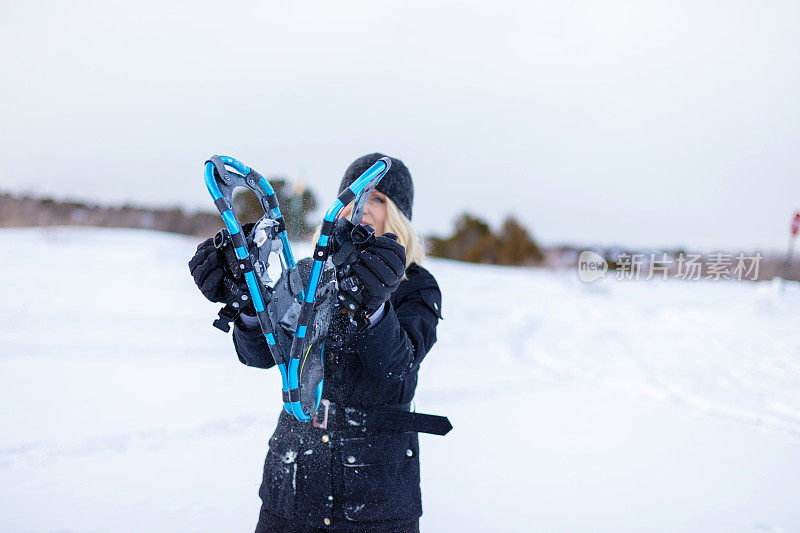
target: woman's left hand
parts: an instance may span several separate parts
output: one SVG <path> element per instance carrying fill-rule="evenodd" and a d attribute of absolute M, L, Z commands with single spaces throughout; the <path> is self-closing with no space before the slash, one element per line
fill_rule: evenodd
<path fill-rule="evenodd" d="M 358 258 L 351 266 L 351 271 L 356 283 L 362 289 L 356 294 L 347 294 L 362 308 L 369 314 L 379 309 L 383 303 L 387 301 L 400 284 L 406 268 L 406 256 L 404 247 L 397 240 L 397 236 L 391 233 L 375 237 L 374 243 L 362 250 Z"/>

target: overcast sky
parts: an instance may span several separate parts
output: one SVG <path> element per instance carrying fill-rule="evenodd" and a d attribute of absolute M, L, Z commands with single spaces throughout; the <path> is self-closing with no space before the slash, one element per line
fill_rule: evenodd
<path fill-rule="evenodd" d="M 448 233 L 457 214 L 467 209 L 496 224 L 513 212 L 546 244 L 682 245 L 695 249 L 784 249 L 790 216 L 800 203 L 800 3 L 794 2 L 410 2 L 103 2 L 3 1 L 0 6 L 0 190 L 39 192 L 61 197 L 213 209 L 202 179 L 202 161 L 214 152 L 234 156 L 264 173 L 305 179 L 325 205 L 332 201 L 344 169 L 355 157 L 378 150 L 403 159 L 416 179 L 414 221 L 424 234 Z"/>

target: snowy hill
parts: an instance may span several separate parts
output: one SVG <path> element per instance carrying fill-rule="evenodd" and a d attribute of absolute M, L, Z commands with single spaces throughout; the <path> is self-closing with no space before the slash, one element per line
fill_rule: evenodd
<path fill-rule="evenodd" d="M 427 265 L 443 287 L 443 313 L 438 342 L 422 366 L 416 402 L 417 411 L 449 415 L 455 428 L 448 437 L 421 436 L 423 531 L 631 531 L 800 531 L 800 284 L 791 284 L 781 293 L 773 283 L 652 281 L 581 284 L 573 273 L 481 266 L 432 259 Z M 278 373 L 244 367 L 237 360 L 229 337 L 210 326 L 218 307 L 204 300 L 189 278 L 187 263 L 197 245 L 196 239 L 146 231 L 74 228 L 0 229 L 0 322 L 0 531 L 252 531 L 260 504 L 257 493 L 268 438 L 280 408 Z"/>

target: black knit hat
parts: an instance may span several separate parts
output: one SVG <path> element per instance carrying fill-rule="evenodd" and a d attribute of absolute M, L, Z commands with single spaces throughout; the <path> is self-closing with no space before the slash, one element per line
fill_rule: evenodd
<path fill-rule="evenodd" d="M 404 215 L 411 221 L 414 192 L 413 183 L 409 170 L 401 160 L 390 157 L 392 163 L 388 172 L 377 185 L 376 189 L 384 194 L 393 201 Z M 339 193 L 354 182 L 358 177 L 382 157 L 389 157 L 381 153 L 373 153 L 357 158 L 346 170 L 339 187 Z"/>

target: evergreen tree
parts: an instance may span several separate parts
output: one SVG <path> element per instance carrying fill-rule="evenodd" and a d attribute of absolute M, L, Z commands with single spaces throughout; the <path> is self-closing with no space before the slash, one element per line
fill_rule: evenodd
<path fill-rule="evenodd" d="M 471 262 L 510 265 L 532 265 L 541 262 L 544 256 L 541 250 L 525 228 L 512 216 L 507 217 L 499 234 L 493 233 L 486 222 L 468 213 L 464 213 L 457 218 L 455 230 L 452 236 L 445 238 L 432 237 L 428 239 L 430 247 L 429 253 L 434 256 Z"/>
<path fill-rule="evenodd" d="M 297 240 L 308 239 L 313 233 L 314 227 L 308 223 L 307 217 L 317 206 L 317 201 L 312 191 L 300 184 L 293 187 L 285 178 L 272 178 L 268 180 L 274 189 L 286 223 L 289 240 Z M 233 208 L 242 224 L 254 223 L 263 216 L 264 208 L 268 209 L 268 206 L 261 206 L 255 194 L 245 187 L 238 187 L 233 194 Z"/>

